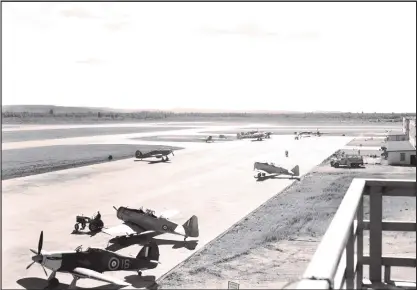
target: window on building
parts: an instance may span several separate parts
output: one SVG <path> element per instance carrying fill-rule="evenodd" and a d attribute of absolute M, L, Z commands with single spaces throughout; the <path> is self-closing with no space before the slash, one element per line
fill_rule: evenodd
<path fill-rule="evenodd" d="M 405 161 L 406 154 L 404 153 L 400 153 L 400 161 Z"/>

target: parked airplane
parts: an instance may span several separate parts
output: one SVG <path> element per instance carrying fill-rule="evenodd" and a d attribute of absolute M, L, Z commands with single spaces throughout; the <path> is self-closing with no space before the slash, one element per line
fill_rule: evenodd
<path fill-rule="evenodd" d="M 164 162 L 169 160 L 169 159 L 168 155 L 171 154 L 174 156 L 173 150 L 169 149 L 163 149 L 161 150 L 153 150 L 149 152 L 145 153 L 143 153 L 139 150 L 138 149 L 135 153 L 135 157 L 139 159 L 150 158 L 152 157 L 161 158 Z"/>
<path fill-rule="evenodd" d="M 307 137 L 316 136 L 320 137 L 323 133 L 321 133 L 317 128 L 317 131 L 316 132 L 308 131 L 299 132 L 295 138 L 295 140 L 298 140 L 304 137 Z"/>
<path fill-rule="evenodd" d="M 245 132 L 237 133 L 237 139 L 254 139 L 257 141 L 261 141 L 264 139 L 269 139 L 271 134 L 271 132 L 265 132 L 253 131 L 249 131 L 251 132 L 243 133 Z"/>
<path fill-rule="evenodd" d="M 111 228 L 104 229 L 101 231 L 110 235 L 115 235 L 119 234 L 126 235 L 143 234 L 151 232 L 155 232 L 161 234 L 167 233 L 184 236 L 184 242 L 187 237 L 193 237 L 195 238 L 199 236 L 198 221 L 197 217 L 194 215 L 186 222 L 182 226 L 168 220 L 167 215 L 156 216 L 154 211 L 146 208 L 145 212 L 142 208 L 138 209 L 132 209 L 125 207 L 119 207 L 118 210 L 115 206 L 117 213 L 117 217 L 125 223 Z"/>
<path fill-rule="evenodd" d="M 259 180 L 261 180 L 269 178 L 273 178 L 277 176 L 284 175 L 290 176 L 291 178 L 295 178 L 299 179 L 300 172 L 299 171 L 299 166 L 297 165 L 293 168 L 290 170 L 287 169 L 279 166 L 277 166 L 273 163 L 263 162 L 255 162 L 254 165 L 254 170 L 257 170 L 258 172 L 256 176 L 253 176 Z"/>
<path fill-rule="evenodd" d="M 226 136 L 222 134 L 221 134 L 217 137 L 215 137 L 211 136 L 211 135 L 206 138 L 202 139 L 207 143 L 217 141 L 223 141 L 227 140 L 227 136 Z"/>
<path fill-rule="evenodd" d="M 172 245 L 172 249 L 185 248 L 191 250 L 195 250 L 198 244 L 198 240 L 187 241 L 183 241 L 163 239 L 158 239 L 153 237 L 161 234 L 158 232 L 149 232 L 147 233 L 134 235 L 132 236 L 121 236 L 115 237 L 109 240 L 106 250 L 114 251 L 118 251 L 127 247 L 134 245 L 146 245 L 150 243 L 154 243 L 159 246 L 162 245 Z"/>
<path fill-rule="evenodd" d="M 74 251 L 52 252 L 42 251 L 43 241 L 43 230 L 40 235 L 38 246 L 38 251 L 30 250 L 36 255 L 32 257 L 33 262 L 27 266 L 28 270 L 35 262 L 41 265 L 47 277 L 48 276 L 45 267 L 52 271 L 48 279 L 48 287 L 55 287 L 59 285 L 59 280 L 55 277 L 57 272 L 62 273 L 68 273 L 72 275 L 73 279 L 68 289 L 75 289 L 77 280 L 83 278 L 87 278 L 110 283 L 122 286 L 131 286 L 126 282 L 102 274 L 103 272 L 112 271 L 137 271 L 138 275 L 142 275 L 142 270 L 155 269 L 159 263 L 159 249 L 157 245 L 147 245 L 141 249 L 136 258 L 124 256 L 99 248 L 88 248 L 83 251 L 79 245 Z"/>

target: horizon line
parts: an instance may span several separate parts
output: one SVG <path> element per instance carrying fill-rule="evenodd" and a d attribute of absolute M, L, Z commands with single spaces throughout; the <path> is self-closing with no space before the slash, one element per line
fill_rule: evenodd
<path fill-rule="evenodd" d="M 354 112 L 350 111 L 320 110 L 309 111 L 287 110 L 279 110 L 257 109 L 229 109 L 207 108 L 191 108 L 181 107 L 165 109 L 151 108 L 135 108 L 129 109 L 123 108 L 94 106 L 85 106 L 63 105 L 41 104 L 12 104 L 8 105 L 2 104 L 2 112 L 5 107 L 45 107 L 68 108 L 105 110 L 118 112 L 123 113 L 143 112 L 148 111 L 170 112 L 175 113 L 260 113 L 281 114 L 285 114 L 322 113 L 343 113 L 362 114 L 360 113 L 369 114 L 416 114 L 416 112 L 409 112 L 405 111 L 399 112 L 378 112 L 360 111 Z"/>

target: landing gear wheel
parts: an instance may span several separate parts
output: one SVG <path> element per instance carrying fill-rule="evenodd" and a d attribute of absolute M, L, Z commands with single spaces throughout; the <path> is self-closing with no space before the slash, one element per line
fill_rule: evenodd
<path fill-rule="evenodd" d="M 340 167 L 339 166 L 339 163 L 335 163 L 334 166 L 336 168 Z"/>
<path fill-rule="evenodd" d="M 261 172 L 260 174 L 259 172 L 257 175 L 258 178 L 261 178 L 262 176 Z"/>
<path fill-rule="evenodd" d="M 264 177 L 267 175 L 264 173 L 262 173 L 261 176 Z"/>
<path fill-rule="evenodd" d="M 75 231 L 78 232 L 79 230 L 79 225 L 77 222 L 74 226 Z"/>
<path fill-rule="evenodd" d="M 142 272 L 141 271 L 137 271 L 138 276 L 142 277 L 140 276 L 142 276 Z"/>

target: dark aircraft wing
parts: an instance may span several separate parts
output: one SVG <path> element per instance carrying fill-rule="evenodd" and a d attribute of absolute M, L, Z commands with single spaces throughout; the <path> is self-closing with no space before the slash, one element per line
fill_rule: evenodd
<path fill-rule="evenodd" d="M 78 267 L 77 267 L 70 273 L 78 277 L 83 278 L 88 278 L 96 280 L 113 284 L 123 286 L 131 286 L 129 283 L 113 278 L 92 270 L 84 268 Z"/>

